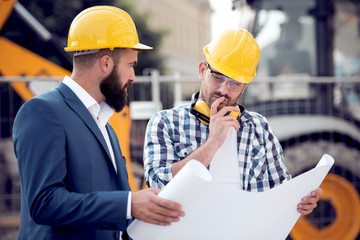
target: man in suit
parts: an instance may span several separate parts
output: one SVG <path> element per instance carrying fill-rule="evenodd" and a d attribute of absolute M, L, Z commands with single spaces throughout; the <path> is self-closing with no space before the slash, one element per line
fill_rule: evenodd
<path fill-rule="evenodd" d="M 18 160 L 21 184 L 21 217 L 19 233 L 19 239 L 122 239 L 127 239 L 126 228 L 133 217 L 153 224 L 168 225 L 179 220 L 184 214 L 179 204 L 156 197 L 159 190 L 149 189 L 136 192 L 131 192 L 125 163 L 116 134 L 107 121 L 115 111 L 120 112 L 126 104 L 127 89 L 135 79 L 134 68 L 139 50 L 152 48 L 139 43 L 135 26 L 130 16 L 121 9 L 107 6 L 100 6 L 87 9 L 78 14 L 70 26 L 67 51 L 74 52 L 72 77 L 67 77 L 54 89 L 44 94 L 35 97 L 25 103 L 19 111 L 14 122 L 13 131 L 14 150 Z"/>

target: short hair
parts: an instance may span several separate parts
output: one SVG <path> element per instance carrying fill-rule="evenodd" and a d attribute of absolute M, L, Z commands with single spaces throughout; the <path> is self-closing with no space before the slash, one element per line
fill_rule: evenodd
<path fill-rule="evenodd" d="M 89 68 L 93 66 L 97 60 L 105 55 L 106 55 L 110 56 L 114 61 L 116 66 L 118 64 L 120 56 L 122 52 L 123 48 L 116 48 L 112 50 L 108 49 L 101 49 L 97 52 L 88 54 L 79 55 L 75 55 L 73 59 L 74 67 L 75 65 L 82 68 Z"/>

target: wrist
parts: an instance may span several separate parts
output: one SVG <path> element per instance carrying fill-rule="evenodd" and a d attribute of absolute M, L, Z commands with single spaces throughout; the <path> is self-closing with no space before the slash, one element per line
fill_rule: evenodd
<path fill-rule="evenodd" d="M 211 141 L 209 138 L 201 147 L 201 153 L 202 151 L 201 157 L 202 155 L 202 161 L 205 166 L 208 167 L 215 154 L 219 148 L 222 144 L 217 141 Z"/>
<path fill-rule="evenodd" d="M 214 136 L 209 136 L 209 137 L 203 145 L 207 147 L 205 148 L 210 151 L 215 153 L 221 146 L 224 142 L 223 140 L 218 137 Z"/>

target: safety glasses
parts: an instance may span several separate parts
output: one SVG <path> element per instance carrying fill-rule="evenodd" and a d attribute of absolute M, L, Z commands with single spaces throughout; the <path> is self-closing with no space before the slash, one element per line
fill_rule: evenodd
<path fill-rule="evenodd" d="M 210 72 L 210 83 L 218 87 L 220 87 L 224 84 L 227 83 L 229 89 L 234 90 L 238 89 L 240 87 L 241 83 L 226 76 L 220 73 L 213 70 L 208 63 L 206 63 L 207 67 Z"/>

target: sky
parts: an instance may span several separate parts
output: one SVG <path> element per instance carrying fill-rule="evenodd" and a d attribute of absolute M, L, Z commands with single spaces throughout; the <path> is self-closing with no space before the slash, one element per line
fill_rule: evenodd
<path fill-rule="evenodd" d="M 236 28 L 239 27 L 239 22 L 240 16 L 239 11 L 233 11 L 232 8 L 232 1 L 230 0 L 209 0 L 211 8 L 214 10 L 211 21 L 211 35 L 212 39 L 224 30 L 232 28 Z"/>

